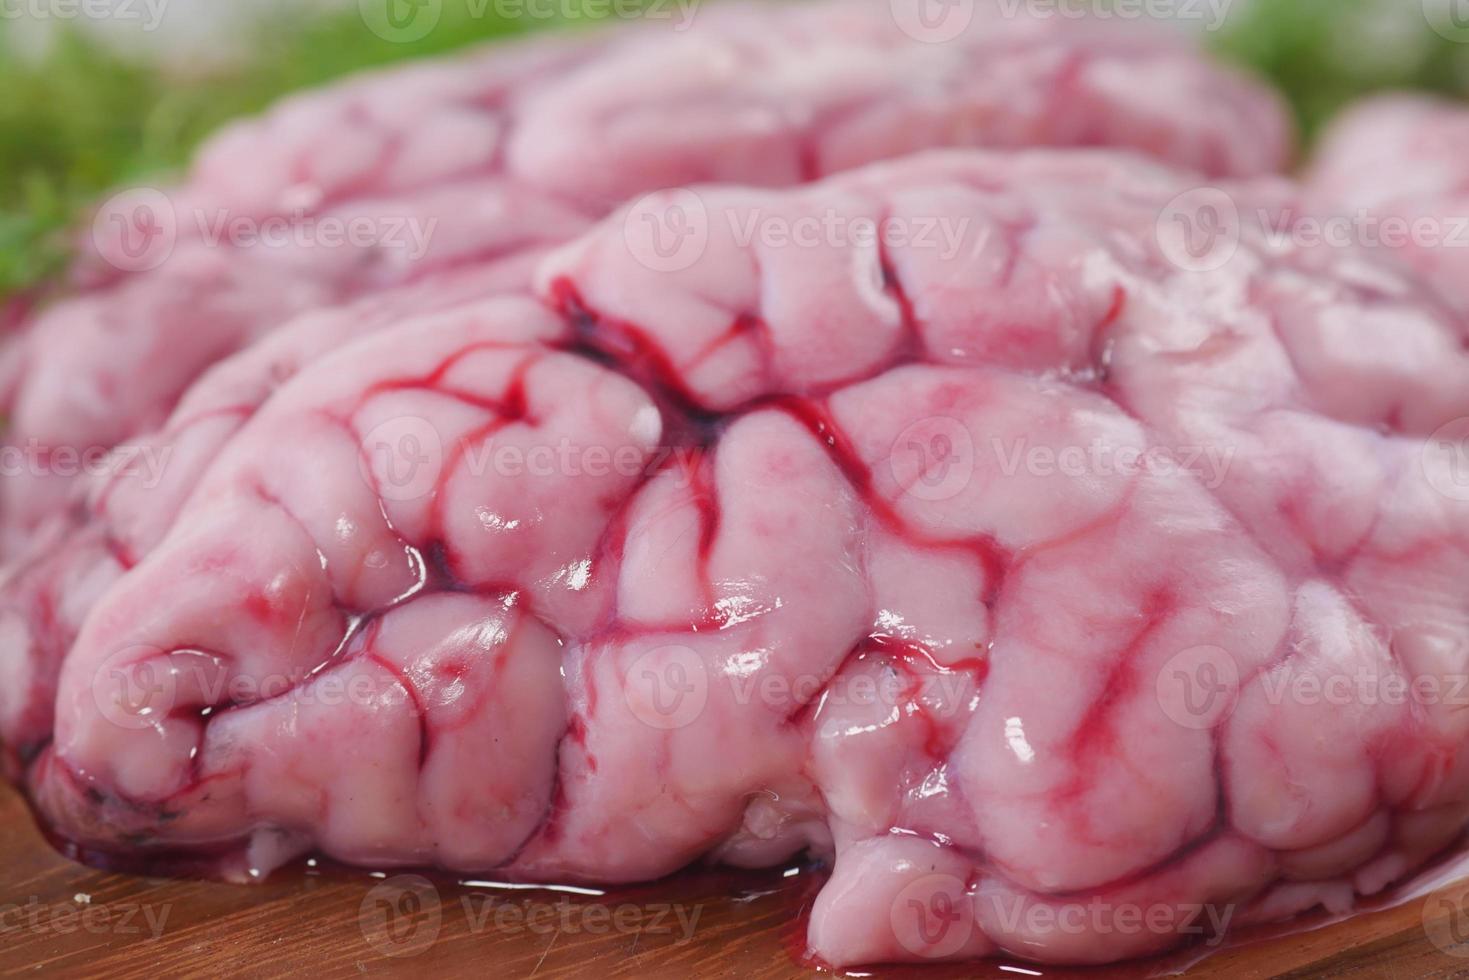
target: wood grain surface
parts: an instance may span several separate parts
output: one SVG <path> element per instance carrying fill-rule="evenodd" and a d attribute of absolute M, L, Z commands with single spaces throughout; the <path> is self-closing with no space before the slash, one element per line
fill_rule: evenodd
<path fill-rule="evenodd" d="M 805 910 L 821 881 L 817 874 L 687 875 L 670 882 L 600 895 L 464 887 L 420 879 L 320 873 L 288 875 L 254 887 L 116 876 L 72 864 L 47 846 L 17 793 L 0 786 L 0 976 L 213 977 L 221 975 L 244 978 L 402 976 L 524 978 L 539 977 L 820 977 L 801 957 Z M 1304 933 L 1228 945 L 1184 972 L 1189 978 L 1469 978 L 1469 886 L 1457 886 L 1429 898 Z M 956 967 L 879 968 L 859 975 L 910 980 L 1047 977 L 1097 980 L 1162 975 L 1187 962 L 1176 957 L 1100 970 L 1058 970 L 1002 961 Z"/>

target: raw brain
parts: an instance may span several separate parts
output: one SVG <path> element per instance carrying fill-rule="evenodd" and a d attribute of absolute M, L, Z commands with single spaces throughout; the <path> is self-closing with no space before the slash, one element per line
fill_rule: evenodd
<path fill-rule="evenodd" d="M 1351 109 L 1329 129 L 1311 169 L 1309 181 L 1316 211 L 1361 220 L 1361 236 L 1386 251 L 1395 250 L 1398 258 L 1416 269 L 1461 308 L 1469 309 L 1469 293 L 1465 273 L 1469 257 L 1469 185 L 1465 181 L 1464 161 L 1469 154 L 1469 113 L 1461 104 L 1422 97 L 1398 95 L 1372 98 Z"/>
<path fill-rule="evenodd" d="M 1097 962 L 1156 952 L 1213 923 L 1276 920 L 1319 905 L 1341 910 L 1419 869 L 1469 822 L 1468 718 L 1454 698 L 1322 697 L 1341 682 L 1450 682 L 1469 670 L 1469 506 L 1453 495 L 1456 460 L 1425 437 L 1469 409 L 1469 358 L 1463 326 L 1415 282 L 1353 250 L 1279 248 L 1247 230 L 1237 252 L 1212 271 L 1193 272 L 1158 218 L 1198 179 L 1123 154 L 961 153 L 915 156 L 789 191 L 719 188 L 654 195 L 539 264 L 535 298 L 466 299 L 408 320 L 368 307 L 306 321 L 220 367 L 186 397 L 176 465 L 157 492 L 115 482 L 86 530 L 118 555 L 110 572 L 57 560 L 18 630 L 81 628 L 60 669 L 53 741 L 20 742 L 28 787 L 53 829 L 92 856 L 148 863 L 193 856 L 223 875 L 266 871 L 309 850 L 370 867 L 430 866 L 540 881 L 637 882 L 704 857 L 759 868 L 808 851 L 835 861 L 809 922 L 812 952 L 834 965 L 1011 954 L 1048 962 Z M 671 265 L 638 230 L 667 222 L 676 204 L 708 235 Z M 1241 208 L 1278 215 L 1300 206 L 1291 184 L 1269 180 L 1224 185 Z M 777 232 L 832 215 L 825 228 L 878 227 L 793 246 Z M 8 691 L 39 682 L 7 649 Z M 1129 908 L 1162 925 L 1128 930 L 1106 915 Z M 376 332 L 341 343 L 355 316 Z M 940 220 L 960 247 L 920 232 Z"/>
<path fill-rule="evenodd" d="M 367 77 L 290 100 L 260 120 L 240 124 L 212 140 L 172 200 L 125 197 L 101 215 L 95 253 L 78 274 L 92 287 L 39 315 L 9 352 L 4 401 L 11 443 L 41 453 L 111 447 L 158 427 L 200 372 L 299 313 L 475 267 L 499 286 L 523 285 L 537 257 L 640 192 L 701 181 L 787 186 L 884 158 L 935 146 L 1105 145 L 1130 147 L 1213 174 L 1245 176 L 1277 170 L 1289 155 L 1289 129 L 1275 96 L 1202 59 L 1188 43 L 1160 34 L 1060 17 L 1029 17 L 992 2 L 978 4 L 967 30 L 947 43 L 927 43 L 902 32 L 890 0 L 836 0 L 781 8 L 716 5 L 688 25 L 658 24 L 582 38 L 560 38 Z M 30 534 L 68 509 L 73 482 L 53 475 L 7 479 L 0 488 L 0 552 L 12 558 Z M 269 228 L 281 215 L 303 231 L 280 244 L 231 247 L 225 227 Z M 365 223 L 371 244 L 334 246 L 311 229 Z M 141 239 L 135 226 L 149 204 L 178 236 Z"/>

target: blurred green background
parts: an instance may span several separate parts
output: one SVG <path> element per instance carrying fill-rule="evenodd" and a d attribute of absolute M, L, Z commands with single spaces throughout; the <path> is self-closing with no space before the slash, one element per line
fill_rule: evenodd
<path fill-rule="evenodd" d="M 468 0 L 445 0 L 439 24 L 420 41 L 394 44 L 368 31 L 354 1 L 333 13 L 272 14 L 253 35 L 234 44 L 244 55 L 180 79 L 177 67 L 165 71 L 154 58 L 125 54 L 87 34 L 61 28 L 40 54 L 16 55 L 15 20 L 0 18 L 0 299 L 45 282 L 64 265 L 70 231 L 98 195 L 113 185 L 178 170 L 202 138 L 228 118 L 257 111 L 282 94 L 366 67 L 445 51 L 490 38 L 567 24 L 495 14 L 496 5 Z M 1232 0 L 1228 25 L 1205 39 L 1226 57 L 1251 67 L 1274 81 L 1292 100 L 1305 132 L 1310 135 L 1343 103 L 1367 91 L 1403 86 L 1469 94 L 1469 44 L 1456 43 L 1431 30 L 1420 0 Z M 574 5 L 571 20 L 586 23 L 593 18 Z"/>

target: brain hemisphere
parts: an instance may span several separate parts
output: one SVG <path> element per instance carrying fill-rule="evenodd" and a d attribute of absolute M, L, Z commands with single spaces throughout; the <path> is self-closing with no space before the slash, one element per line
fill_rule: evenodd
<path fill-rule="evenodd" d="M 165 194 L 117 198 L 97 217 L 91 251 L 75 272 L 82 293 L 40 311 L 9 346 L 5 406 L 11 444 L 84 450 L 123 444 L 160 424 L 179 397 L 209 366 L 270 332 L 295 315 L 468 266 L 496 268 L 510 288 L 526 283 L 529 263 L 623 201 L 652 189 L 711 179 L 781 187 L 930 146 L 1117 145 L 1224 175 L 1278 169 L 1288 156 L 1288 126 L 1272 95 L 1206 60 L 1164 32 L 1146 37 L 1068 18 L 1018 16 L 992 2 L 978 4 L 968 29 L 941 44 L 909 35 L 888 0 L 833 0 L 772 10 L 738 4 L 700 13 L 691 23 L 662 23 L 473 52 L 461 58 L 361 77 L 288 100 L 261 117 L 231 125 L 203 148 L 186 182 Z M 75 481 L 55 473 L 5 482 L 0 500 L 0 547 L 12 558 L 32 530 L 65 513 Z M 1141 109 L 1132 94 L 1143 86 L 1161 94 Z M 143 227 L 164 233 L 140 242 Z"/>
<path fill-rule="evenodd" d="M 484 315 L 406 325 L 326 363 L 326 372 L 287 386 L 220 452 L 169 534 L 92 613 L 90 629 L 78 637 L 68 671 L 168 675 L 175 709 L 210 709 L 260 698 L 265 677 L 300 681 L 351 650 L 350 636 L 366 612 L 393 607 L 425 591 L 471 588 L 454 558 L 458 528 L 445 526 L 436 511 L 437 485 L 410 497 L 401 486 L 379 494 L 382 455 L 358 425 L 378 412 L 459 437 L 466 450 L 514 426 L 536 426 L 549 441 L 584 432 L 577 421 L 605 420 L 626 446 L 642 452 L 659 435 L 634 387 L 581 361 L 537 347 L 528 340 L 546 332 L 546 320 L 514 302 Z M 116 751 L 99 743 L 112 728 L 106 699 L 89 701 L 85 684 L 73 688 L 57 719 L 57 738 L 74 766 L 94 774 L 108 768 L 101 757 L 113 759 L 123 797 L 154 801 L 178 792 L 195 776 L 199 717 L 175 713 L 134 731 Z M 515 567 L 527 590 L 558 611 L 596 596 L 532 563 Z M 516 487 L 529 508 L 570 516 L 580 502 L 560 498 L 554 481 Z M 162 582 L 181 576 L 189 580 L 189 595 L 175 594 L 177 615 L 163 619 L 145 613 Z M 567 520 L 533 530 L 545 554 L 554 556 L 560 541 L 598 532 Z M 248 596 L 231 620 L 212 630 L 201 618 L 237 593 Z M 432 479 L 451 485 L 464 460 L 447 452 L 423 464 L 434 468 Z M 545 392 L 564 384 L 586 392 L 580 411 Z M 395 415 L 394 402 L 410 392 L 417 417 Z M 122 778 L 135 767 L 150 774 L 144 783 Z M 392 420 L 375 427 L 386 436 L 396 436 Z M 588 513 L 603 506 L 591 486 Z M 256 690 L 232 696 L 237 680 Z M 568 609 L 564 618 L 596 615 Z"/>
<path fill-rule="evenodd" d="M 552 800 L 556 746 L 565 728 L 558 639 L 545 627 L 502 602 L 467 596 L 431 595 L 407 603 L 381 617 L 346 650 L 344 659 L 289 694 L 227 714 L 211 727 L 201 753 L 208 761 L 203 779 L 229 787 L 243 806 L 229 830 L 238 835 L 263 822 L 301 830 L 300 847 L 319 846 L 362 863 L 423 864 L 470 872 L 508 862 L 539 825 Z M 349 743 L 346 753 L 323 755 L 312 746 Z M 497 747 L 494 764 L 485 766 L 484 745 Z M 467 770 L 480 774 L 473 781 L 462 778 Z"/>
<path fill-rule="evenodd" d="M 1449 301 L 1461 309 L 1469 298 L 1464 294 L 1462 248 L 1469 240 L 1469 205 L 1460 161 L 1469 145 L 1469 115 L 1454 102 L 1404 95 L 1372 97 L 1348 110 L 1328 130 L 1307 173 L 1307 188 L 1318 210 L 1358 220 L 1354 234 L 1420 271 Z"/>
<path fill-rule="evenodd" d="M 1461 722 L 1450 705 L 1314 704 L 1290 693 L 1292 677 L 1450 677 L 1465 661 L 1465 513 L 1433 486 L 1449 462 L 1422 450 L 1422 436 L 1452 418 L 1464 366 L 1441 356 L 1456 328 L 1431 293 L 1360 256 L 1278 248 L 1248 233 L 1223 268 L 1198 274 L 1173 261 L 1157 219 L 1194 178 L 1122 156 L 956 153 L 909 159 L 793 191 L 694 188 L 710 236 L 679 269 L 649 263 L 630 218 L 672 196 L 632 206 L 541 265 L 540 299 L 465 304 L 346 345 L 264 396 L 269 366 L 332 335 L 330 319 L 235 365 L 249 420 L 196 439 L 176 520 L 117 489 L 118 526 L 136 528 L 107 583 L 76 591 L 91 608 L 62 668 L 56 742 L 30 762 L 31 788 L 59 829 L 103 850 L 141 841 L 163 855 L 206 845 L 265 868 L 311 847 L 360 864 L 430 864 L 556 880 L 645 881 L 711 852 L 735 863 L 770 864 L 808 847 L 836 861 L 811 923 L 813 949 L 835 964 L 1014 951 L 1039 960 L 1098 961 L 1165 948 L 1207 902 L 1266 919 L 1375 892 L 1412 870 L 1463 826 L 1469 801 Z M 895 231 L 931 210 L 955 221 L 955 248 L 887 234 L 779 246 L 728 229 L 833 213 Z M 1127 934 L 1093 921 L 1079 931 L 1039 931 L 1026 908 L 1057 914 L 1089 901 L 1174 909 L 1176 929 Z M 973 931 L 950 949 L 906 932 L 890 910 L 915 888 L 944 889 Z M 128 728 L 98 677 L 172 682 L 173 710 Z M 1295 192 L 1273 181 L 1228 186 L 1243 206 L 1286 208 Z M 1383 332 L 1386 365 L 1365 364 L 1330 338 Z M 204 681 L 288 676 L 290 689 L 266 698 Z M 358 732 L 384 747 L 374 778 Z M 361 696 L 333 705 L 329 689 L 357 684 Z M 1438 372 L 1417 394 L 1409 367 Z M 486 738 L 504 746 L 465 768 Z"/>

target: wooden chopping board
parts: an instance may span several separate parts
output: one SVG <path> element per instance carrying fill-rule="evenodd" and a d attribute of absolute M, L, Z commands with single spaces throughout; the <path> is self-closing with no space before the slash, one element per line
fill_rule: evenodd
<path fill-rule="evenodd" d="M 0 786 L 0 976 L 104 976 L 118 980 L 165 977 L 326 978 L 371 976 L 492 977 L 496 980 L 568 977 L 790 978 L 822 976 L 800 960 L 804 911 L 820 883 L 815 874 L 689 875 L 672 881 L 602 896 L 468 887 L 405 878 L 326 874 L 289 875 L 255 887 L 128 877 L 99 872 L 70 863 L 47 846 L 17 793 Z M 1424 900 L 1295 935 L 1226 948 L 1187 970 L 1189 978 L 1357 977 L 1438 978 L 1469 977 L 1469 886 L 1468 882 Z M 880 968 L 857 975 L 912 980 L 1049 977 L 1064 980 L 1107 980 L 1142 977 L 1171 964 L 1154 962 L 1085 972 L 995 962 L 958 967 Z M 1464 941 L 1452 945 L 1451 927 Z"/>

